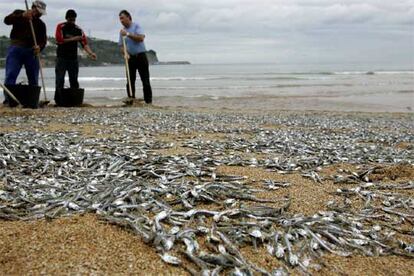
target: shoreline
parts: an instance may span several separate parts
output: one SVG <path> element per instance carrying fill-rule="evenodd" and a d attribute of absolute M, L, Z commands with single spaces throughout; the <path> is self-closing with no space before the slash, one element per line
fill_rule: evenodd
<path fill-rule="evenodd" d="M 219 111 L 268 112 L 290 111 L 295 112 L 328 112 L 351 113 L 370 113 L 374 114 L 391 113 L 414 114 L 414 94 L 407 94 L 406 97 L 395 100 L 392 95 L 388 95 L 379 99 L 374 96 L 366 98 L 363 102 L 357 97 L 344 97 L 328 96 L 324 97 L 300 95 L 292 96 L 276 96 L 222 97 L 214 97 L 210 96 L 200 97 L 164 96 L 154 96 L 153 103 L 155 108 L 191 110 Z M 85 97 L 83 107 L 104 108 L 114 108 L 123 107 L 122 99 L 110 99 L 102 97 Z M 138 98 L 135 106 L 138 107 L 142 106 L 143 99 Z M 53 95 L 48 92 L 48 98 L 53 100 Z M 54 101 L 52 100 L 48 107 L 54 107 Z M 0 104 L 0 108 L 4 109 L 9 107 Z"/>
<path fill-rule="evenodd" d="M 78 107 L 59 107 L 55 105 L 53 100 L 48 106 L 36 109 L 26 108 L 12 108 L 0 104 L 0 114 L 8 114 L 31 113 L 36 114 L 46 110 L 47 112 L 62 111 L 67 111 L 78 110 L 82 112 L 105 110 L 130 109 L 141 109 L 145 110 L 150 109 L 155 111 L 159 110 L 183 112 L 189 112 L 213 114 L 242 114 L 263 115 L 267 115 L 271 116 L 277 114 L 302 114 L 317 115 L 330 114 L 339 116 L 341 115 L 370 116 L 374 115 L 385 116 L 403 116 L 414 117 L 414 111 L 404 109 L 401 111 L 387 111 L 375 109 L 359 110 L 340 110 L 333 108 L 331 110 L 327 109 L 317 109 L 301 108 L 295 109 L 289 108 L 271 109 L 247 108 L 242 110 L 236 107 L 218 106 L 214 107 L 202 105 L 198 106 L 170 105 L 161 103 L 156 101 L 150 106 L 145 106 L 140 99 L 139 103 L 135 103 L 131 106 L 127 106 L 120 101 L 103 102 L 99 101 L 96 102 L 84 101 L 83 105 Z"/>
<path fill-rule="evenodd" d="M 306 111 L 339 112 L 396 113 L 401 113 L 414 114 L 414 91 L 407 92 L 395 94 L 391 93 L 358 95 L 307 95 L 303 94 L 289 95 L 265 95 L 227 96 L 209 96 L 205 95 L 185 96 L 178 95 L 168 96 L 168 92 L 162 92 L 166 95 L 154 95 L 153 100 L 154 105 L 161 108 L 201 109 L 207 110 L 260 111 L 272 112 L 275 111 Z M 119 107 L 123 105 L 122 101 L 126 95 L 121 94 L 122 90 L 116 91 L 98 91 L 88 92 L 86 88 L 84 102 L 85 106 L 102 107 Z M 47 90 L 47 97 L 52 100 L 50 106 L 54 106 L 54 92 Z M 137 103 L 142 102 L 142 92 L 138 92 Z M 0 95 L 0 103 L 4 98 Z"/>

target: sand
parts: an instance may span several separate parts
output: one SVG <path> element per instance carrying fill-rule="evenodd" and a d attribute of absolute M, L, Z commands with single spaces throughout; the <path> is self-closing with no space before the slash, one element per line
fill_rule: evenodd
<path fill-rule="evenodd" d="M 161 271 L 165 274 L 173 275 L 186 274 L 183 269 L 165 264 L 151 247 L 142 242 L 140 238 L 117 226 L 110 225 L 97 219 L 93 214 L 68 218 L 63 218 L 49 222 L 43 220 L 31 222 L 0 222 L 0 275 L 11 275 L 46 274 L 50 275 L 65 274 L 127 274 L 156 275 Z"/>
<path fill-rule="evenodd" d="M 44 220 L 25 222 L 0 221 L 0 275 L 63 275 L 93 274 L 100 275 L 184 275 L 188 274 L 184 269 L 163 263 L 153 247 L 144 243 L 139 237 L 120 227 L 108 224 L 92 214 L 63 218 L 51 221 Z M 218 166 L 217 173 L 246 176 L 248 184 L 254 187 L 261 187 L 263 180 L 290 182 L 291 186 L 273 191 L 266 191 L 257 195 L 263 198 L 272 198 L 291 197 L 292 203 L 288 212 L 310 215 L 322 210 L 327 210 L 326 202 L 341 199 L 333 193 L 339 186 L 328 179 L 318 183 L 302 177 L 299 173 L 291 174 L 281 174 L 254 167 Z M 319 270 L 312 271 L 318 275 L 414 275 L 414 260 L 402 257 L 374 257 L 354 256 L 349 258 L 327 255 L 322 258 L 322 264 Z M 120 135 L 119 130 L 91 124 L 76 125 L 61 123 L 58 119 L 65 115 L 65 109 L 48 108 L 44 110 L 16 110 L 0 109 L 1 116 L 37 117 L 40 125 L 29 124 L 22 120 L 20 124 L 15 126 L 0 126 L 0 133 L 5 133 L 26 130 L 32 130 L 45 132 L 78 131 L 83 137 L 104 137 L 101 135 Z M 224 140 L 227 136 L 223 133 L 165 133 L 153 138 L 158 141 L 174 143 L 172 148 L 156 150 L 154 154 L 167 156 L 194 154 L 195 150 L 183 147 L 184 143 L 195 138 L 206 140 Z M 414 179 L 414 171 L 411 165 L 400 165 L 381 168 L 372 175 L 376 180 L 395 183 Z M 280 267 L 282 265 L 277 259 L 269 257 L 264 248 L 260 247 L 256 250 L 250 247 L 242 250 L 249 260 L 269 270 Z M 354 164 L 339 164 L 323 168 L 320 175 L 325 176 L 333 174 L 339 169 L 358 170 Z M 296 126 L 264 126 L 270 129 L 288 129 Z M 95 112 L 95 108 L 77 109 L 86 115 L 90 112 Z M 260 154 L 253 154 L 238 152 L 238 154 L 259 158 L 264 157 Z M 414 242 L 413 236 L 401 236 L 407 242 Z M 404 149 L 412 145 L 402 144 L 397 146 Z M 213 205 L 202 207 L 214 209 Z M 298 274 L 297 270 L 290 270 L 294 274 Z M 348 188 L 353 186 L 348 184 Z"/>

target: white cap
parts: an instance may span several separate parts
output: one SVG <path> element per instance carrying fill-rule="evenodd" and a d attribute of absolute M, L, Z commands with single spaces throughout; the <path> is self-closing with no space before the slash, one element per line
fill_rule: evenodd
<path fill-rule="evenodd" d="M 38 0 L 33 2 L 32 6 L 36 7 L 36 8 L 42 15 L 46 15 L 47 14 L 46 10 L 46 6 L 48 6 L 42 1 Z"/>

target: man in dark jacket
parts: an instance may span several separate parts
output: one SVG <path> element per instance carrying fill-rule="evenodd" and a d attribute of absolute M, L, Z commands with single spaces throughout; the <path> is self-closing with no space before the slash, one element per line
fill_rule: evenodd
<path fill-rule="evenodd" d="M 67 21 L 57 25 L 55 36 L 57 45 L 57 58 L 55 70 L 56 78 L 56 91 L 64 88 L 65 76 L 67 70 L 69 76 L 70 88 L 75 89 L 79 88 L 78 77 L 79 70 L 78 55 L 78 42 L 82 47 L 92 60 L 96 60 L 97 56 L 91 49 L 88 44 L 87 37 L 80 27 L 75 24 L 77 16 L 76 12 L 73 10 L 68 10 L 65 17 Z"/>
<path fill-rule="evenodd" d="M 38 86 L 39 70 L 39 63 L 37 57 L 47 44 L 46 24 L 40 19 L 42 15 L 46 15 L 46 4 L 42 1 L 34 1 L 31 9 L 27 11 L 21 10 L 16 10 L 11 14 L 5 17 L 4 22 L 7 25 L 12 25 L 12 30 L 10 36 L 11 42 L 7 52 L 5 85 L 15 85 L 19 74 L 24 64 L 29 85 Z M 38 46 L 36 47 L 34 43 L 34 39 L 32 35 L 30 24 L 30 20 L 32 21 L 37 39 Z M 8 97 L 7 94 L 5 103 L 7 103 Z"/>

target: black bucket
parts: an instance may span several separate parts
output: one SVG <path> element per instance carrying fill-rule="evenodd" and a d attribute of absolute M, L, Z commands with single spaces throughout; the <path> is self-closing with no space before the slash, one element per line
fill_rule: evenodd
<path fill-rule="evenodd" d="M 80 89 L 76 89 L 66 88 L 65 89 L 61 89 L 56 91 L 55 94 L 55 101 L 57 106 L 64 107 L 78 107 L 82 105 L 83 104 L 84 94 L 84 89 L 78 88 Z"/>
<path fill-rule="evenodd" d="M 34 109 L 38 108 L 39 104 L 39 98 L 41 90 L 41 87 L 37 86 L 33 86 L 25 85 L 17 84 L 19 85 L 5 85 L 8 89 L 17 99 L 23 106 L 25 108 L 30 108 Z M 4 93 L 6 100 L 5 102 L 11 107 L 15 107 L 19 104 L 11 98 L 5 91 Z"/>

